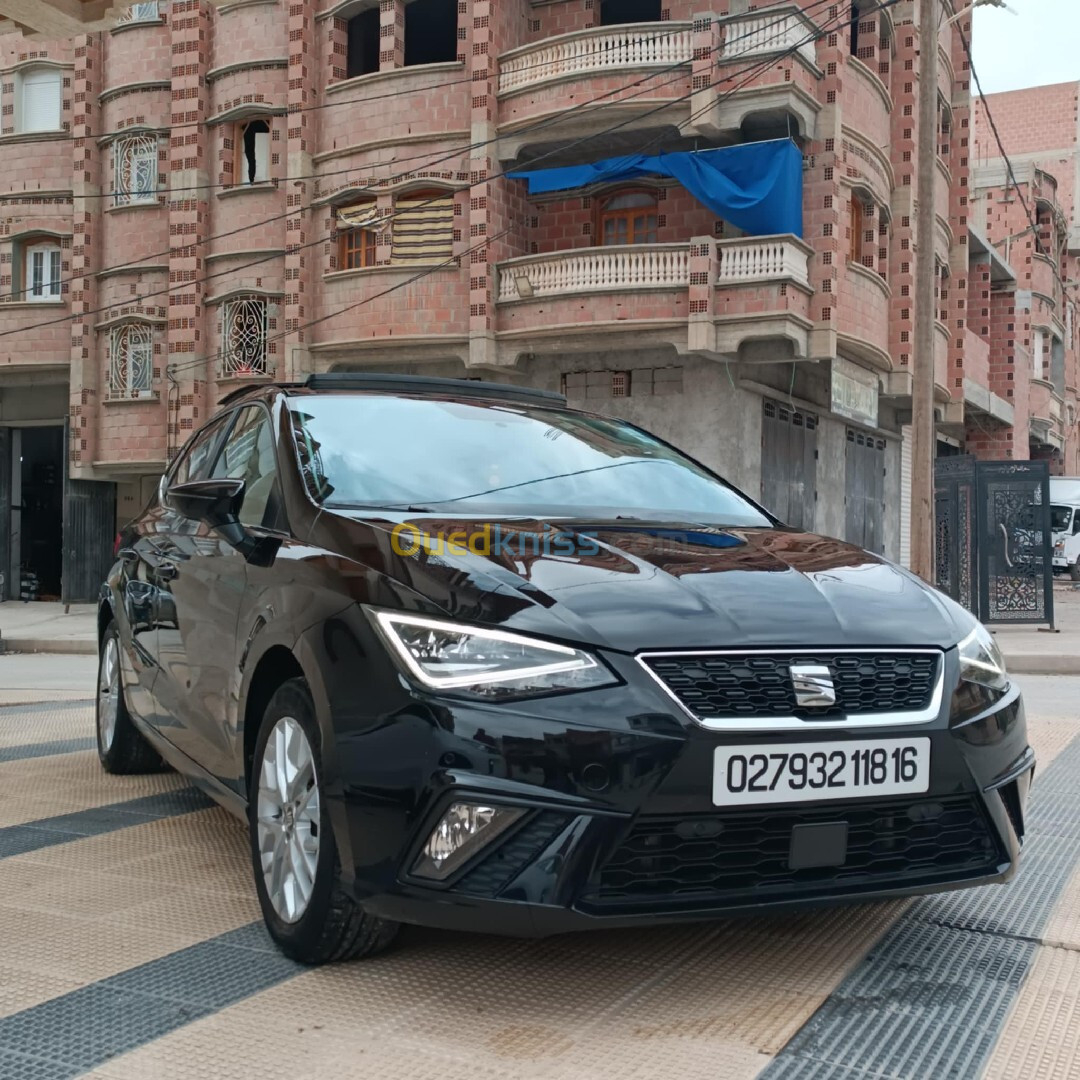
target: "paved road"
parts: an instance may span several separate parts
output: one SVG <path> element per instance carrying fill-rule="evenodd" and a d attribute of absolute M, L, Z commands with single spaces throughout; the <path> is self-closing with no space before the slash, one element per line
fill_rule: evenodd
<path fill-rule="evenodd" d="M 1080 877 L 1074 870 L 1080 848 L 1080 678 L 1025 678 L 1032 734 L 1041 759 L 1024 872 L 1014 884 L 903 902 L 650 931 L 590 933 L 533 943 L 412 929 L 394 952 L 377 960 L 321 970 L 300 969 L 276 954 L 259 926 L 243 829 L 172 774 L 111 778 L 100 772 L 91 746 L 92 710 L 79 700 L 0 708 L 0 1080 L 88 1076 L 117 1079 L 342 1076 L 452 1080 L 694 1078 L 809 1077 L 1080 1077 Z M 38 685 L 85 699 L 94 668 L 82 658 L 0 658 L 0 688 Z"/>

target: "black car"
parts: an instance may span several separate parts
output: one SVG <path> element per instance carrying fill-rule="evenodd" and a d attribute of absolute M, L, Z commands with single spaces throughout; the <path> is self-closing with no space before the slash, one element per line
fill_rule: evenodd
<path fill-rule="evenodd" d="M 147 510 L 118 537 L 118 560 L 101 592 L 98 742 L 103 767 L 122 774 L 172 764 L 249 824 L 256 890 L 271 934 L 286 953 L 310 964 L 370 954 L 388 945 L 400 923 L 533 935 L 904 895 L 1006 880 L 1016 871 L 1033 762 L 1021 698 L 990 635 L 962 608 L 889 561 L 835 540 L 793 531 L 702 466 L 632 424 L 571 409 L 558 394 L 487 383 L 374 375 L 321 375 L 301 385 L 262 386 L 233 395 L 179 455 Z"/>

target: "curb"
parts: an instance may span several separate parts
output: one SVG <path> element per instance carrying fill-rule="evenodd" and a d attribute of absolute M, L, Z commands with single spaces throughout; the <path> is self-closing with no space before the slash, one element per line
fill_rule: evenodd
<path fill-rule="evenodd" d="M 42 653 L 72 655 L 97 655 L 97 642 L 91 640 L 61 639 L 10 638 L 0 638 L 0 653 Z"/>
<path fill-rule="evenodd" d="M 1054 654 L 1012 654 L 1005 653 L 1004 657 L 1007 670 L 1012 674 L 1025 675 L 1080 675 L 1080 655 Z"/>

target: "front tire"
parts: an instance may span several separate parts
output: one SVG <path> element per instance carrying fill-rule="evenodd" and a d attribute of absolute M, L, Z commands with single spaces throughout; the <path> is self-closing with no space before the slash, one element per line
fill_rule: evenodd
<path fill-rule="evenodd" d="M 266 709 L 255 750 L 249 795 L 249 826 L 256 889 L 268 931 L 283 953 L 300 962 L 311 965 L 349 960 L 378 953 L 388 947 L 396 935 L 399 925 L 367 914 L 345 890 L 328 808 L 321 791 L 322 771 L 319 734 L 310 693 L 303 679 L 293 679 L 279 687 Z"/>
<path fill-rule="evenodd" d="M 1080 582 L 1080 561 L 1069 566 L 1069 571 L 1071 579 L 1075 582 Z"/>
<path fill-rule="evenodd" d="M 127 707 L 120 667 L 120 642 L 118 624 L 112 619 L 106 629 L 100 645 L 96 705 L 96 727 L 98 756 L 103 768 L 109 773 L 123 775 L 162 771 L 164 765 L 162 758 L 135 726 Z"/>

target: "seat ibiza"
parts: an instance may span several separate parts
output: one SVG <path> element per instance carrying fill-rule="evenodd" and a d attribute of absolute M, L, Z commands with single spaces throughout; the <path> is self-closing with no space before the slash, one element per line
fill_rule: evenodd
<path fill-rule="evenodd" d="M 632 424 L 568 408 L 560 395 L 491 383 L 378 375 L 320 375 L 303 384 L 253 387 L 231 397 L 179 454 L 150 505 L 118 538 L 117 560 L 101 592 L 97 737 L 102 766 L 119 774 L 173 765 L 249 825 L 255 887 L 270 933 L 285 953 L 309 964 L 351 958 L 384 949 L 402 923 L 530 935 L 907 895 L 1006 880 L 1016 871 L 1033 762 L 1021 698 L 990 635 L 969 613 L 895 564 L 844 543 L 787 528 L 712 472 Z"/>

